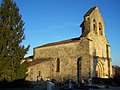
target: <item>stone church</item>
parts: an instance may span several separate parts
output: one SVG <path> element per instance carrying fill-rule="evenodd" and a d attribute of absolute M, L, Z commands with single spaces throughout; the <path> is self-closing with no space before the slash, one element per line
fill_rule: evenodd
<path fill-rule="evenodd" d="M 66 79 L 72 79 L 77 81 L 81 81 L 82 79 L 89 80 L 87 79 L 92 79 L 93 77 L 104 78 L 108 78 L 112 77 L 112 63 L 110 53 L 110 46 L 107 39 L 105 35 L 104 22 L 101 14 L 97 6 L 90 8 L 84 16 L 84 20 L 80 25 L 80 26 L 82 29 L 82 33 L 80 37 L 62 41 L 51 43 L 50 43 L 37 47 L 34 48 L 34 55 L 28 58 L 29 64 L 28 71 L 28 75 L 26 79 L 27 80 L 32 81 L 36 81 L 42 79 L 44 80 L 49 79 L 54 79 L 58 81 L 62 81 Z"/>

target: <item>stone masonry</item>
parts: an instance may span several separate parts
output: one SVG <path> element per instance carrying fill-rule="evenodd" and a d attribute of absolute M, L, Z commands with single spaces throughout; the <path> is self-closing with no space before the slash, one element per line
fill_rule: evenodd
<path fill-rule="evenodd" d="M 81 24 L 80 26 L 82 29 L 82 34 L 80 37 L 62 41 L 58 42 L 51 43 L 47 44 L 34 48 L 34 51 L 33 60 L 28 68 L 28 75 L 26 79 L 26 80 L 33 81 L 39 80 L 42 79 L 44 80 L 49 79 L 54 79 L 58 81 L 62 81 L 66 79 L 73 79 L 77 81 L 81 81 L 82 79 L 89 80 L 87 79 L 91 79 L 94 77 L 104 78 L 108 78 L 112 77 L 112 63 L 110 53 L 110 46 L 105 36 L 104 27 L 104 22 L 100 13 L 98 9 L 98 7 L 94 6 L 96 7 L 92 7 L 84 16 L 84 20 Z"/>

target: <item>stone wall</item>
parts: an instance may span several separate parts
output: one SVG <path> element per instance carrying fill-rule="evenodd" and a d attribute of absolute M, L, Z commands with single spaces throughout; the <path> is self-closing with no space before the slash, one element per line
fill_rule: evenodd
<path fill-rule="evenodd" d="M 51 61 L 50 63 L 51 60 L 47 61 L 46 61 L 36 64 L 33 65 L 28 67 L 28 75 L 26 79 L 26 80 L 30 81 L 34 81 L 41 80 L 41 79 L 45 80 L 49 78 L 50 78 L 50 73 L 51 69 L 50 71 L 51 67 L 50 69 Z M 34 62 L 34 61 L 33 60 L 33 62 Z"/>
<path fill-rule="evenodd" d="M 82 37 L 81 39 L 75 42 L 71 42 L 66 44 L 62 44 L 53 46 L 45 47 L 38 48 L 34 48 L 34 60 L 41 58 L 52 58 L 52 74 L 53 78 L 60 80 L 67 79 L 69 78 L 77 80 L 77 62 L 78 58 L 81 58 L 81 72 L 80 70 L 81 74 L 80 73 L 81 77 L 87 77 L 88 79 L 89 75 L 88 76 L 89 72 L 90 69 L 88 68 L 89 64 L 89 46 L 88 48 L 89 43 L 87 42 L 89 42 L 86 38 Z M 55 64 L 58 62 L 56 62 L 59 57 L 60 61 L 60 72 L 56 72 L 57 65 Z"/>

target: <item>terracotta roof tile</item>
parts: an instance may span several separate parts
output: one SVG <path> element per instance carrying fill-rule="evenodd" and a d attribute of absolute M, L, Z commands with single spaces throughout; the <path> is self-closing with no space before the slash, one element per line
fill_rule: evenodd
<path fill-rule="evenodd" d="M 75 42 L 80 40 L 80 37 L 76 38 L 70 39 L 69 40 L 65 40 L 57 42 L 50 43 L 40 46 L 39 46 L 35 48 L 47 47 L 57 45 L 65 44 Z"/>
<path fill-rule="evenodd" d="M 39 58 L 41 59 L 37 59 L 32 61 L 28 63 L 28 66 L 32 66 L 43 62 L 48 61 L 51 59 L 49 58 Z"/>

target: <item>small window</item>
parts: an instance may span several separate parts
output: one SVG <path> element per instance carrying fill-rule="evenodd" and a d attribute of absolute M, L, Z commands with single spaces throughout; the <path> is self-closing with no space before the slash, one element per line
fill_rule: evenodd
<path fill-rule="evenodd" d="M 93 24 L 93 30 L 96 30 L 96 26 L 97 25 Z"/>
<path fill-rule="evenodd" d="M 39 71 L 39 78 L 41 75 L 41 71 Z"/>
<path fill-rule="evenodd" d="M 97 33 L 97 24 L 95 19 L 93 19 L 93 30 L 96 35 Z"/>
<path fill-rule="evenodd" d="M 56 68 L 56 72 L 60 72 L 60 60 L 61 59 L 57 58 L 57 62 L 56 65 L 57 63 Z"/>
<path fill-rule="evenodd" d="M 99 34 L 102 35 L 103 35 L 102 26 L 102 25 L 99 21 Z"/>

